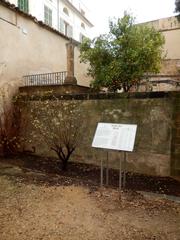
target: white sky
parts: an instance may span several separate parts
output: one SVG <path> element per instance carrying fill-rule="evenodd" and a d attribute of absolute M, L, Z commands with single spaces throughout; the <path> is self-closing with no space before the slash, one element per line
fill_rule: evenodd
<path fill-rule="evenodd" d="M 167 17 L 175 15 L 174 13 L 175 5 L 175 0 L 81 0 L 87 7 L 90 11 L 90 19 L 94 25 L 95 26 L 92 30 L 92 37 L 98 36 L 98 35 L 103 33 L 108 32 L 108 20 L 110 16 L 110 18 L 117 17 L 122 17 L 125 10 L 126 11 L 131 12 L 136 19 L 136 22 L 144 22 L 154 20 L 165 17 Z"/>

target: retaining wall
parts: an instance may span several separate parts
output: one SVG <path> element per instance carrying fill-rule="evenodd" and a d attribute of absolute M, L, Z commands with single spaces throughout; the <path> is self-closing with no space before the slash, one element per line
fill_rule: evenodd
<path fill-rule="evenodd" d="M 82 120 L 79 124 L 85 124 L 86 128 L 84 132 L 84 137 L 81 143 L 72 156 L 71 160 L 95 164 L 99 165 L 102 158 L 106 160 L 106 151 L 101 149 L 95 149 L 91 147 L 92 142 L 96 127 L 98 122 L 137 124 L 137 133 L 134 152 L 128 154 L 127 166 L 129 171 L 139 172 L 154 175 L 168 176 L 169 175 L 176 175 L 180 174 L 180 92 L 154 92 L 150 93 L 96 94 L 87 94 L 55 95 L 62 101 L 70 101 L 73 99 L 81 104 L 83 109 Z M 23 112 L 26 114 L 27 119 L 29 118 L 28 114 L 33 106 L 34 101 L 39 102 L 39 96 L 28 97 L 30 96 L 25 96 L 20 99 Z M 27 148 L 36 147 L 36 154 L 47 156 L 54 156 L 53 154 L 42 141 L 39 141 L 27 146 Z M 121 153 L 114 151 L 109 151 L 110 166 L 114 168 L 118 168 L 119 157 L 121 157 Z M 45 95 L 43 100 L 48 99 L 53 100 L 52 96 Z M 62 110 L 57 109 L 57 112 Z"/>

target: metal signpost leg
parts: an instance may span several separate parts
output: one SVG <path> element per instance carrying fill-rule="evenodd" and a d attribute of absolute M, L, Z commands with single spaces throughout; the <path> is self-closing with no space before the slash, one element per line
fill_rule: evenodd
<path fill-rule="evenodd" d="M 121 157 L 119 160 L 119 199 L 121 199 L 121 194 L 122 180 L 122 170 Z"/>
<path fill-rule="evenodd" d="M 108 150 L 107 152 L 106 165 L 106 183 L 107 187 L 109 183 L 109 163 L 108 154 Z"/>
<path fill-rule="evenodd" d="M 101 159 L 101 189 L 102 191 L 103 183 L 103 159 Z"/>
<path fill-rule="evenodd" d="M 123 188 L 125 188 L 126 182 L 126 162 L 127 154 L 128 153 L 124 152 L 124 165 L 123 178 Z"/>

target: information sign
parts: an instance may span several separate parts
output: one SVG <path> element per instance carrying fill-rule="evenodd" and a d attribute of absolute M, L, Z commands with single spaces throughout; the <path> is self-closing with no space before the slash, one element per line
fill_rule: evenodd
<path fill-rule="evenodd" d="M 97 126 L 93 141 L 92 143 L 92 147 L 116 150 L 125 151 L 133 151 L 136 133 L 137 127 L 137 125 L 131 124 L 123 124 L 107 123 L 103 123 L 99 122 Z"/>

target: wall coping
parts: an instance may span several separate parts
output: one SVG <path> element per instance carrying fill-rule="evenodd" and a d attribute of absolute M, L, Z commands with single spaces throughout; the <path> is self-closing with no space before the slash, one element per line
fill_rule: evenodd
<path fill-rule="evenodd" d="M 65 100 L 101 100 L 120 99 L 150 99 L 169 98 L 180 98 L 180 91 L 172 91 L 170 92 L 139 92 L 119 93 L 96 93 L 92 92 L 87 93 L 67 94 L 53 94 L 48 92 L 44 92 L 44 95 L 31 95 L 31 96 L 20 94 L 15 97 L 15 99 L 26 101 L 51 100 L 58 100 L 56 99 Z"/>

